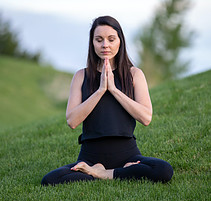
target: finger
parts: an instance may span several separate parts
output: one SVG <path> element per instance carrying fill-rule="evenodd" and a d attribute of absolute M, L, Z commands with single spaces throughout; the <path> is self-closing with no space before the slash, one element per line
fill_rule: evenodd
<path fill-rule="evenodd" d="M 109 59 L 108 62 L 108 69 L 109 73 L 112 73 L 112 68 L 111 67 Z"/>
<path fill-rule="evenodd" d="M 104 66 L 108 65 L 107 64 L 107 59 L 109 58 L 105 57 L 104 62 Z"/>
<path fill-rule="evenodd" d="M 105 70 L 105 61 L 104 64 L 102 68 L 102 76 L 104 74 Z"/>
<path fill-rule="evenodd" d="M 109 66 L 110 64 L 108 57 L 106 57 L 105 60 L 106 66 Z"/>
<path fill-rule="evenodd" d="M 108 73 L 108 58 L 106 57 L 104 61 L 105 69 L 106 76 Z"/>
<path fill-rule="evenodd" d="M 107 68 L 105 64 L 102 69 L 102 75 L 105 79 L 107 75 Z"/>

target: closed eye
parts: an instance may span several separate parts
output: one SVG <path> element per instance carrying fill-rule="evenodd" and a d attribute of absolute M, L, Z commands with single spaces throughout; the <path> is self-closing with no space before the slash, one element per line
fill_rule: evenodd
<path fill-rule="evenodd" d="M 96 38 L 95 36 L 95 40 L 98 42 L 102 42 L 103 38 L 101 36 L 97 36 Z"/>
<path fill-rule="evenodd" d="M 112 42 L 117 38 L 114 36 L 109 36 L 108 38 L 110 42 Z"/>

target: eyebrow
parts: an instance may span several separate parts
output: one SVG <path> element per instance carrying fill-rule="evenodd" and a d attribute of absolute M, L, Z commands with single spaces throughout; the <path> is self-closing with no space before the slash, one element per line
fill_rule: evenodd
<path fill-rule="evenodd" d="M 102 36 L 98 35 L 94 36 L 94 37 L 98 38 L 96 37 L 103 38 Z M 110 35 L 107 37 L 116 37 L 116 35 Z"/>

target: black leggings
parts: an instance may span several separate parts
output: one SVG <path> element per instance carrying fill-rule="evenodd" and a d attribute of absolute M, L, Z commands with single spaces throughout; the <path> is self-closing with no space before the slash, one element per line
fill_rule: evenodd
<path fill-rule="evenodd" d="M 117 138 L 105 138 L 93 140 L 86 141 L 82 144 L 80 153 L 78 159 L 76 163 L 69 164 L 52 171 L 43 177 L 41 184 L 43 185 L 65 183 L 77 181 L 90 180 L 96 179 L 93 176 L 85 174 L 86 173 L 72 171 L 71 168 L 79 162 L 83 161 L 92 166 L 97 163 L 100 163 L 104 165 L 106 169 L 114 169 L 113 178 L 128 179 L 139 179 L 146 178 L 152 181 L 157 182 L 159 181 L 164 182 L 169 182 L 173 174 L 173 170 L 170 164 L 160 159 L 150 157 L 146 157 L 142 156 L 137 146 L 134 138 Z M 124 165 L 129 162 L 135 162 L 140 160 L 140 163 L 123 168 Z"/>

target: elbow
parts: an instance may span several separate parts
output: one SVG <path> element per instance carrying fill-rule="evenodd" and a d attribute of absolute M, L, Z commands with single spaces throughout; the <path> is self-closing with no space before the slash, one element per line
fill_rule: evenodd
<path fill-rule="evenodd" d="M 143 123 L 144 126 L 147 126 L 151 123 L 152 119 L 152 112 L 153 114 L 152 110 L 152 108 L 148 113 Z"/>
<path fill-rule="evenodd" d="M 71 129 L 74 129 L 78 126 L 70 119 L 72 118 L 70 118 L 66 116 L 66 120 L 68 125 Z"/>
<path fill-rule="evenodd" d="M 143 118 L 140 122 L 145 126 L 147 126 L 151 123 L 152 117 L 151 113 L 150 115 L 148 115 L 143 121 Z"/>
<path fill-rule="evenodd" d="M 148 126 L 151 122 L 151 119 L 148 119 L 144 121 L 143 124 L 144 126 Z"/>
<path fill-rule="evenodd" d="M 76 125 L 70 121 L 67 120 L 67 122 L 68 126 L 72 129 L 74 129 L 78 126 Z"/>

